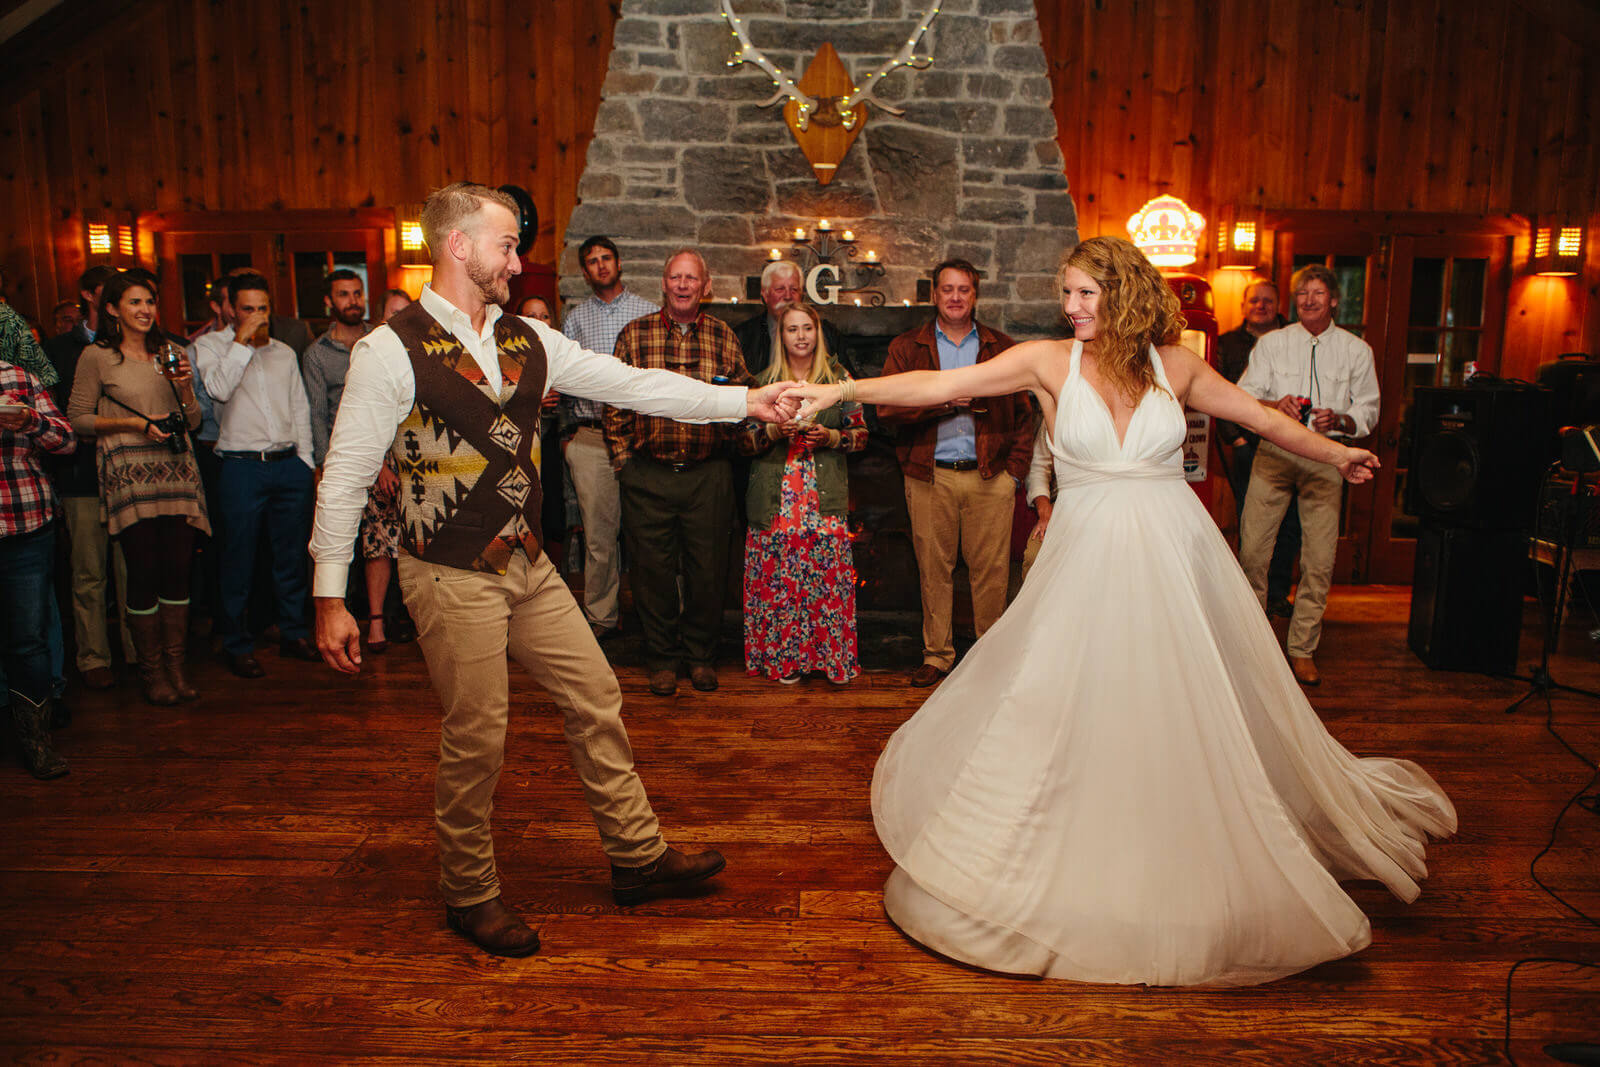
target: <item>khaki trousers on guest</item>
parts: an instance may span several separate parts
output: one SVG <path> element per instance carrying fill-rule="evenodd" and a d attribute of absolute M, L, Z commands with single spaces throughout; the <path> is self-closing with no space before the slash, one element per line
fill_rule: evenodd
<path fill-rule="evenodd" d="M 589 621 L 608 629 L 617 627 L 619 619 L 621 505 L 618 486 L 601 429 L 582 425 L 565 448 L 565 458 L 577 498 L 583 524 L 585 549 L 584 588 L 584 611 Z"/>
<path fill-rule="evenodd" d="M 508 652 L 549 694 L 563 714 L 565 738 L 607 856 L 619 866 L 643 866 L 666 851 L 655 815 L 634 768 L 630 744 L 621 717 L 621 695 L 617 681 L 573 597 L 543 552 L 532 560 L 518 550 L 503 576 L 434 565 L 402 553 L 398 562 L 399 582 L 435 687 L 443 705 L 439 767 L 436 784 L 436 829 L 442 869 L 440 887 L 447 904 L 464 908 L 499 895 L 490 824 L 494 794 L 503 763 L 508 713 Z"/>
<path fill-rule="evenodd" d="M 1288 655 L 1309 658 L 1318 647 L 1324 610 L 1333 572 L 1339 529 L 1343 481 L 1336 467 L 1292 454 L 1264 440 L 1257 449 L 1241 522 L 1240 562 L 1264 611 L 1267 599 L 1268 571 L 1280 524 L 1285 514 L 1290 497 L 1298 493 L 1298 513 L 1302 529 L 1301 572 L 1287 638 Z"/>
<path fill-rule="evenodd" d="M 931 483 L 908 477 L 904 482 L 914 550 L 918 564 L 923 610 L 924 662 L 947 672 L 955 664 L 952 629 L 953 573 L 959 556 L 967 565 L 971 585 L 976 635 L 982 637 L 1005 609 L 1015 488 L 1011 478 L 1002 474 L 987 480 L 977 471 L 956 471 L 935 467 Z"/>
<path fill-rule="evenodd" d="M 62 497 L 59 501 L 68 531 L 71 602 L 76 650 L 75 665 L 80 672 L 110 667 L 112 662 L 107 622 L 107 564 L 108 532 L 100 517 L 99 497 Z"/>

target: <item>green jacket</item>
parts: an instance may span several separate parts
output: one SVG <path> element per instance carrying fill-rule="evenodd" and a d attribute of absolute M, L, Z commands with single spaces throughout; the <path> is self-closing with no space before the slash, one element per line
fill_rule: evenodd
<path fill-rule="evenodd" d="M 782 483 L 788 452 L 788 440 L 783 438 L 774 441 L 766 435 L 764 424 L 755 423 L 745 426 L 740 451 L 753 452 L 746 502 L 747 518 L 750 526 L 764 530 L 770 528 L 779 510 Z M 848 511 L 848 483 L 845 447 L 818 449 L 813 453 L 821 514 L 844 516 Z M 845 403 L 818 412 L 817 423 L 842 433 L 841 447 L 847 444 Z"/>

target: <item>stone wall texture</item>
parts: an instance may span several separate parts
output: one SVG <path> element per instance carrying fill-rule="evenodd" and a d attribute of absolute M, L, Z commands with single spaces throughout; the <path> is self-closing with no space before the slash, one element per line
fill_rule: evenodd
<path fill-rule="evenodd" d="M 831 184 L 822 186 L 783 121 L 781 105 L 759 108 L 774 92 L 769 78 L 754 65 L 727 66 L 737 46 L 718 0 L 624 0 L 601 104 L 562 258 L 563 296 L 587 295 L 576 262 L 576 246 L 590 234 L 605 233 L 617 241 L 634 288 L 654 297 L 659 267 L 671 249 L 693 245 L 708 259 L 718 300 L 744 295 L 744 278 L 760 273 L 773 246 L 789 251 L 789 234 L 824 217 L 856 232 L 861 247 L 878 250 L 888 269 L 878 285 L 894 303 L 916 299 L 916 280 L 943 257 L 966 257 L 984 273 L 979 318 L 1020 338 L 1061 334 L 1053 274 L 1061 254 L 1077 242 L 1076 213 L 1065 176 L 1033 0 L 945 0 L 917 51 L 934 59 L 926 70 L 901 67 L 883 80 L 875 95 L 905 112 L 900 118 L 875 107 Z M 757 48 L 797 80 L 823 41 L 831 42 L 858 81 L 893 57 L 928 9 L 925 0 L 733 0 Z"/>

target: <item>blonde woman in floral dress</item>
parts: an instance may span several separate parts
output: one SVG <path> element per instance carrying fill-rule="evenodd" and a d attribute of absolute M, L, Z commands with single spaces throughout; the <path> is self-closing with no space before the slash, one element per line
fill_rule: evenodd
<path fill-rule="evenodd" d="M 848 478 L 845 454 L 863 449 L 868 434 L 860 404 L 846 401 L 820 411 L 811 419 L 779 426 L 748 422 L 741 428 L 740 450 L 753 456 L 747 499 L 748 521 L 744 607 L 747 672 L 793 685 L 809 672 L 820 672 L 835 684 L 846 684 L 859 673 L 855 600 L 855 578 L 848 527 Z M 779 308 L 781 349 L 763 374 L 762 383 L 795 380 L 824 384 L 838 382 L 848 377 L 825 346 L 819 313 L 810 304 L 792 303 Z"/>

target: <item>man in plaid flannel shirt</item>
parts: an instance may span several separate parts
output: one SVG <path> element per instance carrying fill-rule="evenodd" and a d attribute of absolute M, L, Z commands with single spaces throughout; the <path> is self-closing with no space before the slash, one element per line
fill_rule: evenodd
<path fill-rule="evenodd" d="M 728 445 L 732 434 L 727 425 L 688 423 L 607 407 L 604 414 L 606 443 L 618 481 L 624 532 L 632 565 L 634 601 L 644 633 L 650 690 L 661 697 L 675 694 L 679 667 L 688 664 L 692 686 L 704 692 L 718 688 L 714 662 L 724 597 L 734 502 Z M 669 256 L 663 273 L 663 309 L 624 325 L 613 352 L 624 363 L 643 368 L 662 368 L 714 384 L 751 385 L 736 336 L 725 323 L 702 312 L 701 304 L 710 294 L 710 274 L 701 255 L 685 248 Z"/>
<path fill-rule="evenodd" d="M 15 353 L 0 350 L 0 588 L 6 589 L 7 609 L 0 613 L 0 651 L 10 695 L 10 709 L 23 760 L 31 774 L 43 780 L 67 774 L 66 764 L 52 751 L 49 738 L 50 702 L 53 680 L 49 648 L 51 578 L 55 549 L 55 499 L 43 468 L 42 453 L 70 454 L 76 443 L 73 431 L 39 378 L 13 361 Z"/>

